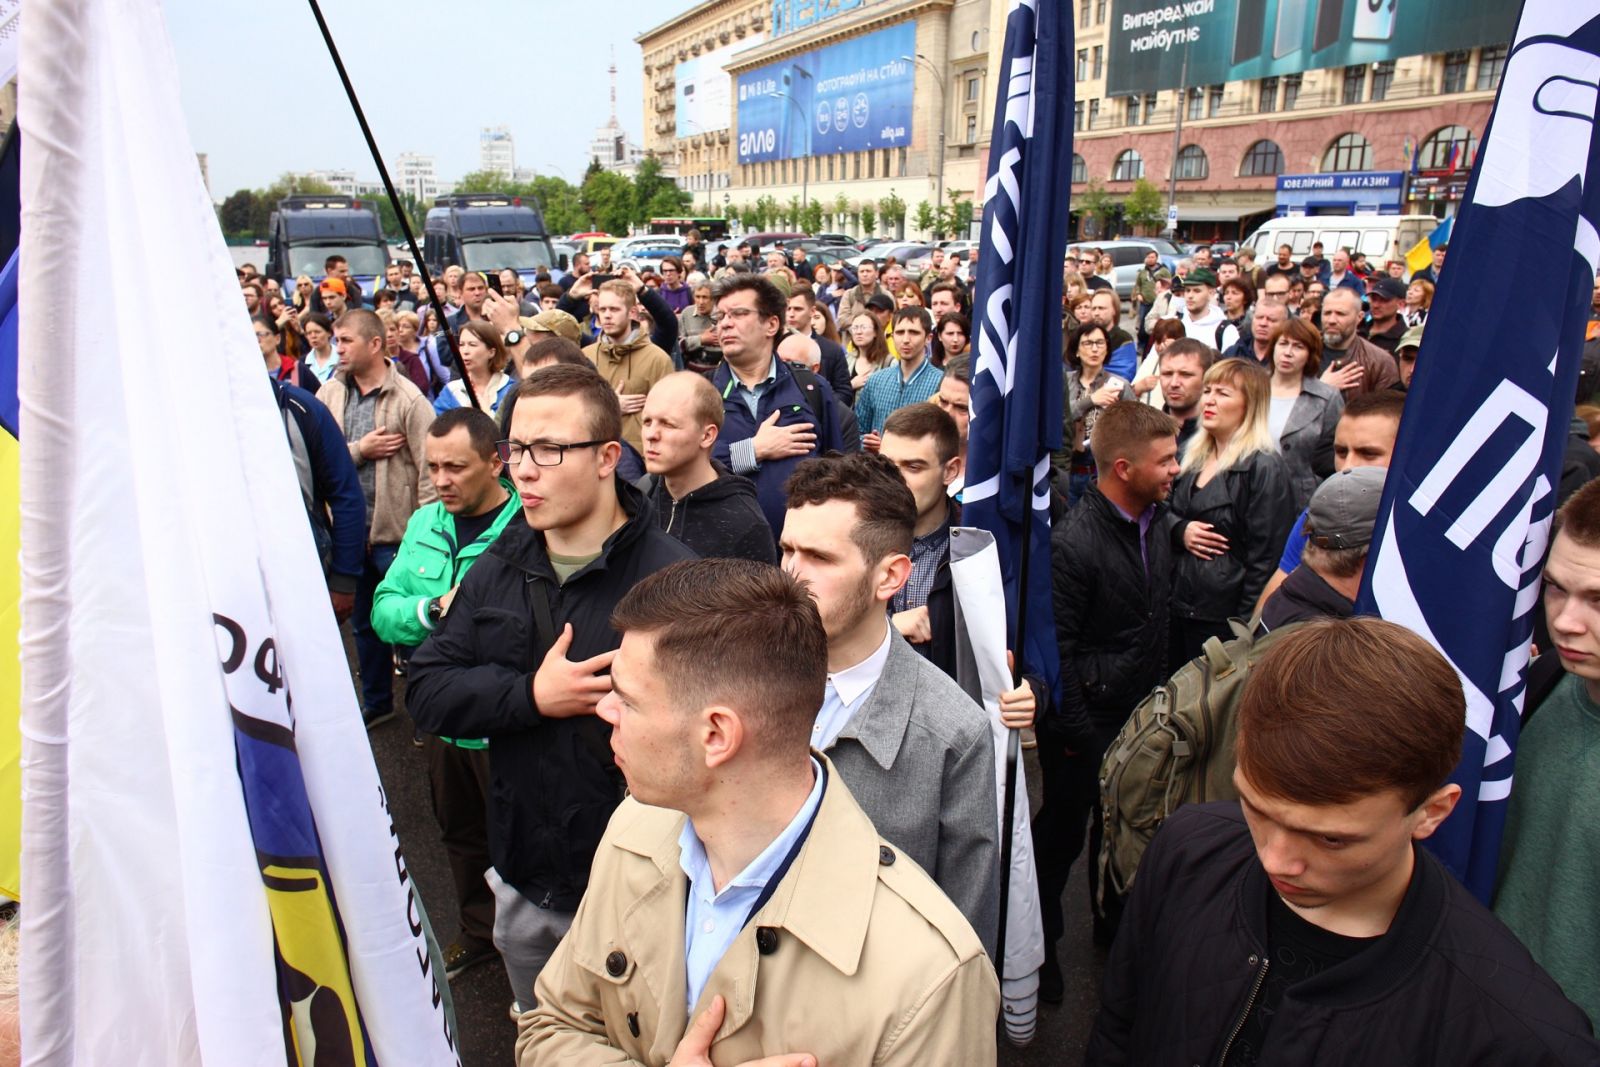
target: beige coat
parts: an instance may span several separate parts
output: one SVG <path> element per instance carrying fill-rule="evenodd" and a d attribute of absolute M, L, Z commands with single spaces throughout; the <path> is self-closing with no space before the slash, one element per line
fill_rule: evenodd
<path fill-rule="evenodd" d="M 619 392 L 631 394 L 647 394 L 654 384 L 676 369 L 670 356 L 650 341 L 650 334 L 637 326 L 627 339 L 616 344 L 603 334 L 599 341 L 584 348 L 583 352 L 595 365 L 600 374 Z M 643 453 L 641 414 L 635 413 L 622 417 L 622 437 L 639 452 Z"/>
<path fill-rule="evenodd" d="M 693 1013 L 697 1017 L 720 992 L 728 1002 L 727 1014 L 710 1051 L 713 1064 L 730 1065 L 784 1052 L 810 1052 L 820 1064 L 988 1067 L 996 1062 L 995 1031 L 1000 992 L 993 968 L 970 925 L 923 871 L 881 839 L 830 763 L 827 787 L 809 838 L 774 894 L 742 931 L 712 974 Z M 684 931 L 687 879 L 680 866 L 678 840 L 685 815 L 626 800 L 616 812 L 597 853 L 589 885 L 571 929 L 535 983 L 539 1008 L 522 1016 L 517 1051 L 519 1065 L 667 1064 L 687 1027 Z"/>
<path fill-rule="evenodd" d="M 420 507 L 439 498 L 428 474 L 425 456 L 425 438 L 435 415 L 432 404 L 392 361 L 376 402 L 375 426 L 406 434 L 406 442 L 396 454 L 376 461 L 373 513 L 368 516 L 368 541 L 372 544 L 398 544 L 403 538 L 410 516 Z M 326 405 L 343 431 L 345 409 L 351 388 L 346 371 L 340 371 L 315 394 Z M 349 453 L 358 468 L 367 462 L 361 458 L 356 441 L 348 443 Z"/>

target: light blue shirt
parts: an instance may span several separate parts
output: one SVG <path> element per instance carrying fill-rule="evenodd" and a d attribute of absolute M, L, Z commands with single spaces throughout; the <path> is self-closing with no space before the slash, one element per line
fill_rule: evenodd
<path fill-rule="evenodd" d="M 684 931 L 685 945 L 687 1008 L 691 1014 L 714 970 L 746 923 L 750 910 L 811 821 L 820 804 L 825 781 L 821 765 L 813 758 L 811 762 L 814 776 L 813 788 L 789 825 L 747 867 L 717 892 L 708 857 L 690 819 L 686 821 L 679 839 L 681 867 L 689 879 Z"/>

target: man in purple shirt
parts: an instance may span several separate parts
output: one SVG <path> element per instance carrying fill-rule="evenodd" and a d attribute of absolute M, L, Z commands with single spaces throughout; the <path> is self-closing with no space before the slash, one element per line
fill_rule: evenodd
<path fill-rule="evenodd" d="M 1099 848 L 1098 775 L 1102 756 L 1140 700 L 1164 678 L 1170 594 L 1171 545 L 1164 506 L 1178 469 L 1175 419 L 1156 408 L 1123 400 L 1104 409 L 1091 434 L 1090 447 L 1097 460 L 1098 480 L 1053 532 L 1051 565 L 1056 632 L 1060 651 L 1060 701 L 1041 718 L 1037 729 L 1044 804 L 1033 824 L 1046 949 L 1039 994 L 1044 1002 L 1061 1002 L 1063 982 L 1054 947 L 1065 930 L 1060 901 L 1072 865 L 1089 837 L 1091 902 L 1095 896 L 1095 856 Z M 1108 944 L 1115 924 L 1115 902 L 1108 899 L 1106 914 L 1096 917 L 1095 935 Z"/>

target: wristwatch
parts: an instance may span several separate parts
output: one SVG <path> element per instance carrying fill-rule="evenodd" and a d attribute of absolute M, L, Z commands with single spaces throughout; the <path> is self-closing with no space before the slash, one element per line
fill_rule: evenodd
<path fill-rule="evenodd" d="M 506 333 L 503 339 L 505 344 L 508 348 L 518 345 L 523 339 L 525 335 L 522 330 L 514 328 Z"/>
<path fill-rule="evenodd" d="M 444 613 L 442 607 L 440 598 L 436 597 L 431 599 L 427 602 L 426 609 L 426 613 L 429 624 L 436 626 L 440 621 Z"/>

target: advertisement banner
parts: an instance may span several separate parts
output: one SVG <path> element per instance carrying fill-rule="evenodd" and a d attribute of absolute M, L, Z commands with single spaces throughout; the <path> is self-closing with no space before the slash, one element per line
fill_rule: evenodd
<path fill-rule="evenodd" d="M 737 80 L 738 164 L 903 146 L 911 141 L 915 64 L 915 24 L 909 22 L 817 51 L 803 53 L 741 74 Z"/>
<path fill-rule="evenodd" d="M 1385 61 L 1402 57 L 1510 43 L 1519 5 L 1498 0 L 1299 0 L 1115 0 L 1110 34 L 1106 94 L 1113 96 L 1206 85 Z"/>
<path fill-rule="evenodd" d="M 758 33 L 729 46 L 691 58 L 675 66 L 675 96 L 676 137 L 680 139 L 730 128 L 732 78 L 723 68 L 732 58 L 735 53 L 762 43 L 765 37 Z"/>

